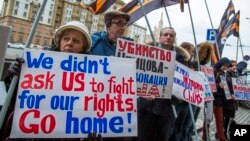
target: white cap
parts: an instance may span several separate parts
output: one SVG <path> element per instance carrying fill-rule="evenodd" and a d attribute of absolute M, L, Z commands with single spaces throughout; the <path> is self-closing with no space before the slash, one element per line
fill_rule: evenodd
<path fill-rule="evenodd" d="M 87 48 L 83 50 L 85 51 L 89 51 L 90 48 L 92 43 L 91 44 L 91 40 L 88 29 L 87 28 L 82 22 L 76 21 L 71 21 L 69 22 L 64 25 L 60 27 L 55 31 L 54 38 L 54 42 L 57 47 L 59 47 L 59 38 L 63 32 L 64 31 L 67 29 L 74 29 L 80 31 L 82 34 L 83 32 L 83 34 L 87 41 Z"/>

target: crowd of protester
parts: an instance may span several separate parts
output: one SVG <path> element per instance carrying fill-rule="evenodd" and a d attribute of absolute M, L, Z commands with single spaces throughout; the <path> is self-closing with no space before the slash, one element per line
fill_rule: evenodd
<path fill-rule="evenodd" d="M 176 53 L 176 60 L 186 66 L 195 71 L 199 71 L 198 64 L 208 66 L 213 66 L 217 91 L 213 93 L 214 101 L 205 102 L 205 106 L 210 114 L 206 114 L 206 118 L 204 121 L 202 140 L 207 140 L 209 129 L 209 125 L 213 119 L 213 114 L 215 118 L 216 128 L 216 136 L 219 141 L 226 141 L 228 138 L 227 133 L 229 130 L 229 121 L 235 117 L 235 114 L 238 107 L 237 102 L 234 98 L 232 86 L 232 78 L 236 78 L 246 67 L 246 63 L 241 61 L 238 65 L 235 60 L 230 60 L 225 57 L 221 58 L 216 64 L 211 65 L 211 59 L 212 45 L 207 42 L 198 43 L 198 55 L 195 54 L 195 45 L 188 42 L 184 42 L 179 45 L 175 45 L 177 32 L 171 27 L 164 27 L 160 32 L 158 47 L 166 50 L 175 51 Z M 194 134 L 194 128 L 191 119 L 192 115 L 196 121 L 201 110 L 202 109 L 192 104 L 193 115 L 189 112 L 189 103 L 174 96 L 170 99 L 162 99 L 151 97 L 140 97 L 137 99 L 138 113 L 138 136 L 136 137 L 102 138 L 100 134 L 90 133 L 88 138 L 85 140 L 94 141 L 117 141 L 126 141 L 124 140 L 139 141 L 191 141 Z M 106 13 L 104 19 L 107 30 L 90 35 L 86 26 L 82 23 L 78 21 L 70 21 L 56 30 L 54 37 L 54 42 L 55 46 L 51 50 L 62 52 L 86 54 L 106 56 L 115 56 L 117 42 L 117 38 L 121 38 L 134 41 L 132 39 L 123 37 L 127 27 L 127 23 L 130 19 L 129 15 L 125 13 L 117 11 L 111 11 Z M 14 95 L 11 103 L 8 109 L 8 113 L 5 119 L 4 126 L 1 130 L 1 140 L 18 140 L 9 138 L 16 96 Z M 22 58 L 18 58 L 9 66 L 9 73 L 4 80 L 8 90 L 12 77 L 20 74 L 21 66 L 24 61 Z M 219 75 L 225 75 L 227 81 L 232 99 L 228 100 L 226 99 L 222 84 Z M 176 117 L 173 111 L 173 106 L 175 107 L 177 115 Z M 82 139 L 71 139 L 74 140 L 84 140 Z M 65 140 L 63 139 L 53 139 L 56 140 Z M 27 139 L 19 139 L 22 140 L 29 140 Z M 156 45 L 151 43 L 150 45 Z M 172 92 L 166 92 L 170 94 Z"/>

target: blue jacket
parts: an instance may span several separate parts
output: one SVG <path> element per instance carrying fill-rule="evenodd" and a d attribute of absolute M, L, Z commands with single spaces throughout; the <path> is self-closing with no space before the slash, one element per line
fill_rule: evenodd
<path fill-rule="evenodd" d="M 90 50 L 90 54 L 94 55 L 111 56 L 115 56 L 116 49 L 116 45 L 111 42 L 108 38 L 107 32 L 104 31 L 102 32 L 93 33 L 91 36 L 92 44 L 92 46 Z"/>

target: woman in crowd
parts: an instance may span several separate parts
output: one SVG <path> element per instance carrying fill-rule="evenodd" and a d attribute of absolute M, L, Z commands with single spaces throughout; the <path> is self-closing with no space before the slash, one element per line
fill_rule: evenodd
<path fill-rule="evenodd" d="M 225 103 L 224 108 L 223 106 L 224 122 L 224 129 L 225 135 L 228 139 L 227 132 L 228 130 L 229 132 L 229 123 L 230 119 L 234 119 L 236 110 L 237 109 L 237 105 L 236 101 L 234 97 L 234 93 L 233 89 L 232 78 L 237 78 L 236 72 L 237 70 L 237 62 L 235 60 L 231 60 L 230 66 L 229 67 L 226 73 L 226 78 L 229 90 L 231 95 L 231 99 L 226 100 Z"/>
<path fill-rule="evenodd" d="M 56 30 L 54 36 L 54 40 L 55 46 L 51 50 L 55 51 L 72 53 L 87 54 L 88 54 L 91 46 L 91 40 L 88 29 L 87 28 L 84 24 L 78 21 L 70 21 Z M 9 136 L 12 122 L 14 108 L 16 95 L 16 90 L 13 95 L 12 100 L 10 106 L 9 106 L 7 115 L 5 119 L 5 123 L 6 123 L 2 129 L 4 130 L 2 131 L 1 132 L 1 139 L 8 140 L 12 140 L 7 137 Z M 5 82 L 8 90 L 8 88 L 14 75 L 19 75 L 21 70 L 22 63 L 24 63 L 24 59 L 22 58 L 18 58 L 10 65 L 9 70 L 9 74 L 7 78 L 6 76 Z M 102 138 L 99 134 L 97 138 L 95 133 L 90 133 L 88 136 L 88 140 L 91 141 L 101 141 Z M 59 140 L 65 140 L 63 139 L 56 139 Z M 71 140 L 73 139 L 69 139 L 67 140 Z M 50 140 L 52 139 L 47 139 Z"/>

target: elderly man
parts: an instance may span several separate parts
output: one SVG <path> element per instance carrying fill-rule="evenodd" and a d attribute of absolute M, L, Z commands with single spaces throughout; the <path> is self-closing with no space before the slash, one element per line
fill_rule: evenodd
<path fill-rule="evenodd" d="M 106 13 L 104 17 L 106 27 L 106 31 L 98 32 L 91 35 L 92 43 L 92 47 L 90 53 L 90 54 L 97 55 L 109 56 L 113 56 L 115 55 L 116 47 L 116 43 L 118 38 L 123 38 L 123 36 L 127 27 L 127 23 L 130 19 L 130 17 L 128 14 L 118 11 L 110 11 Z"/>

